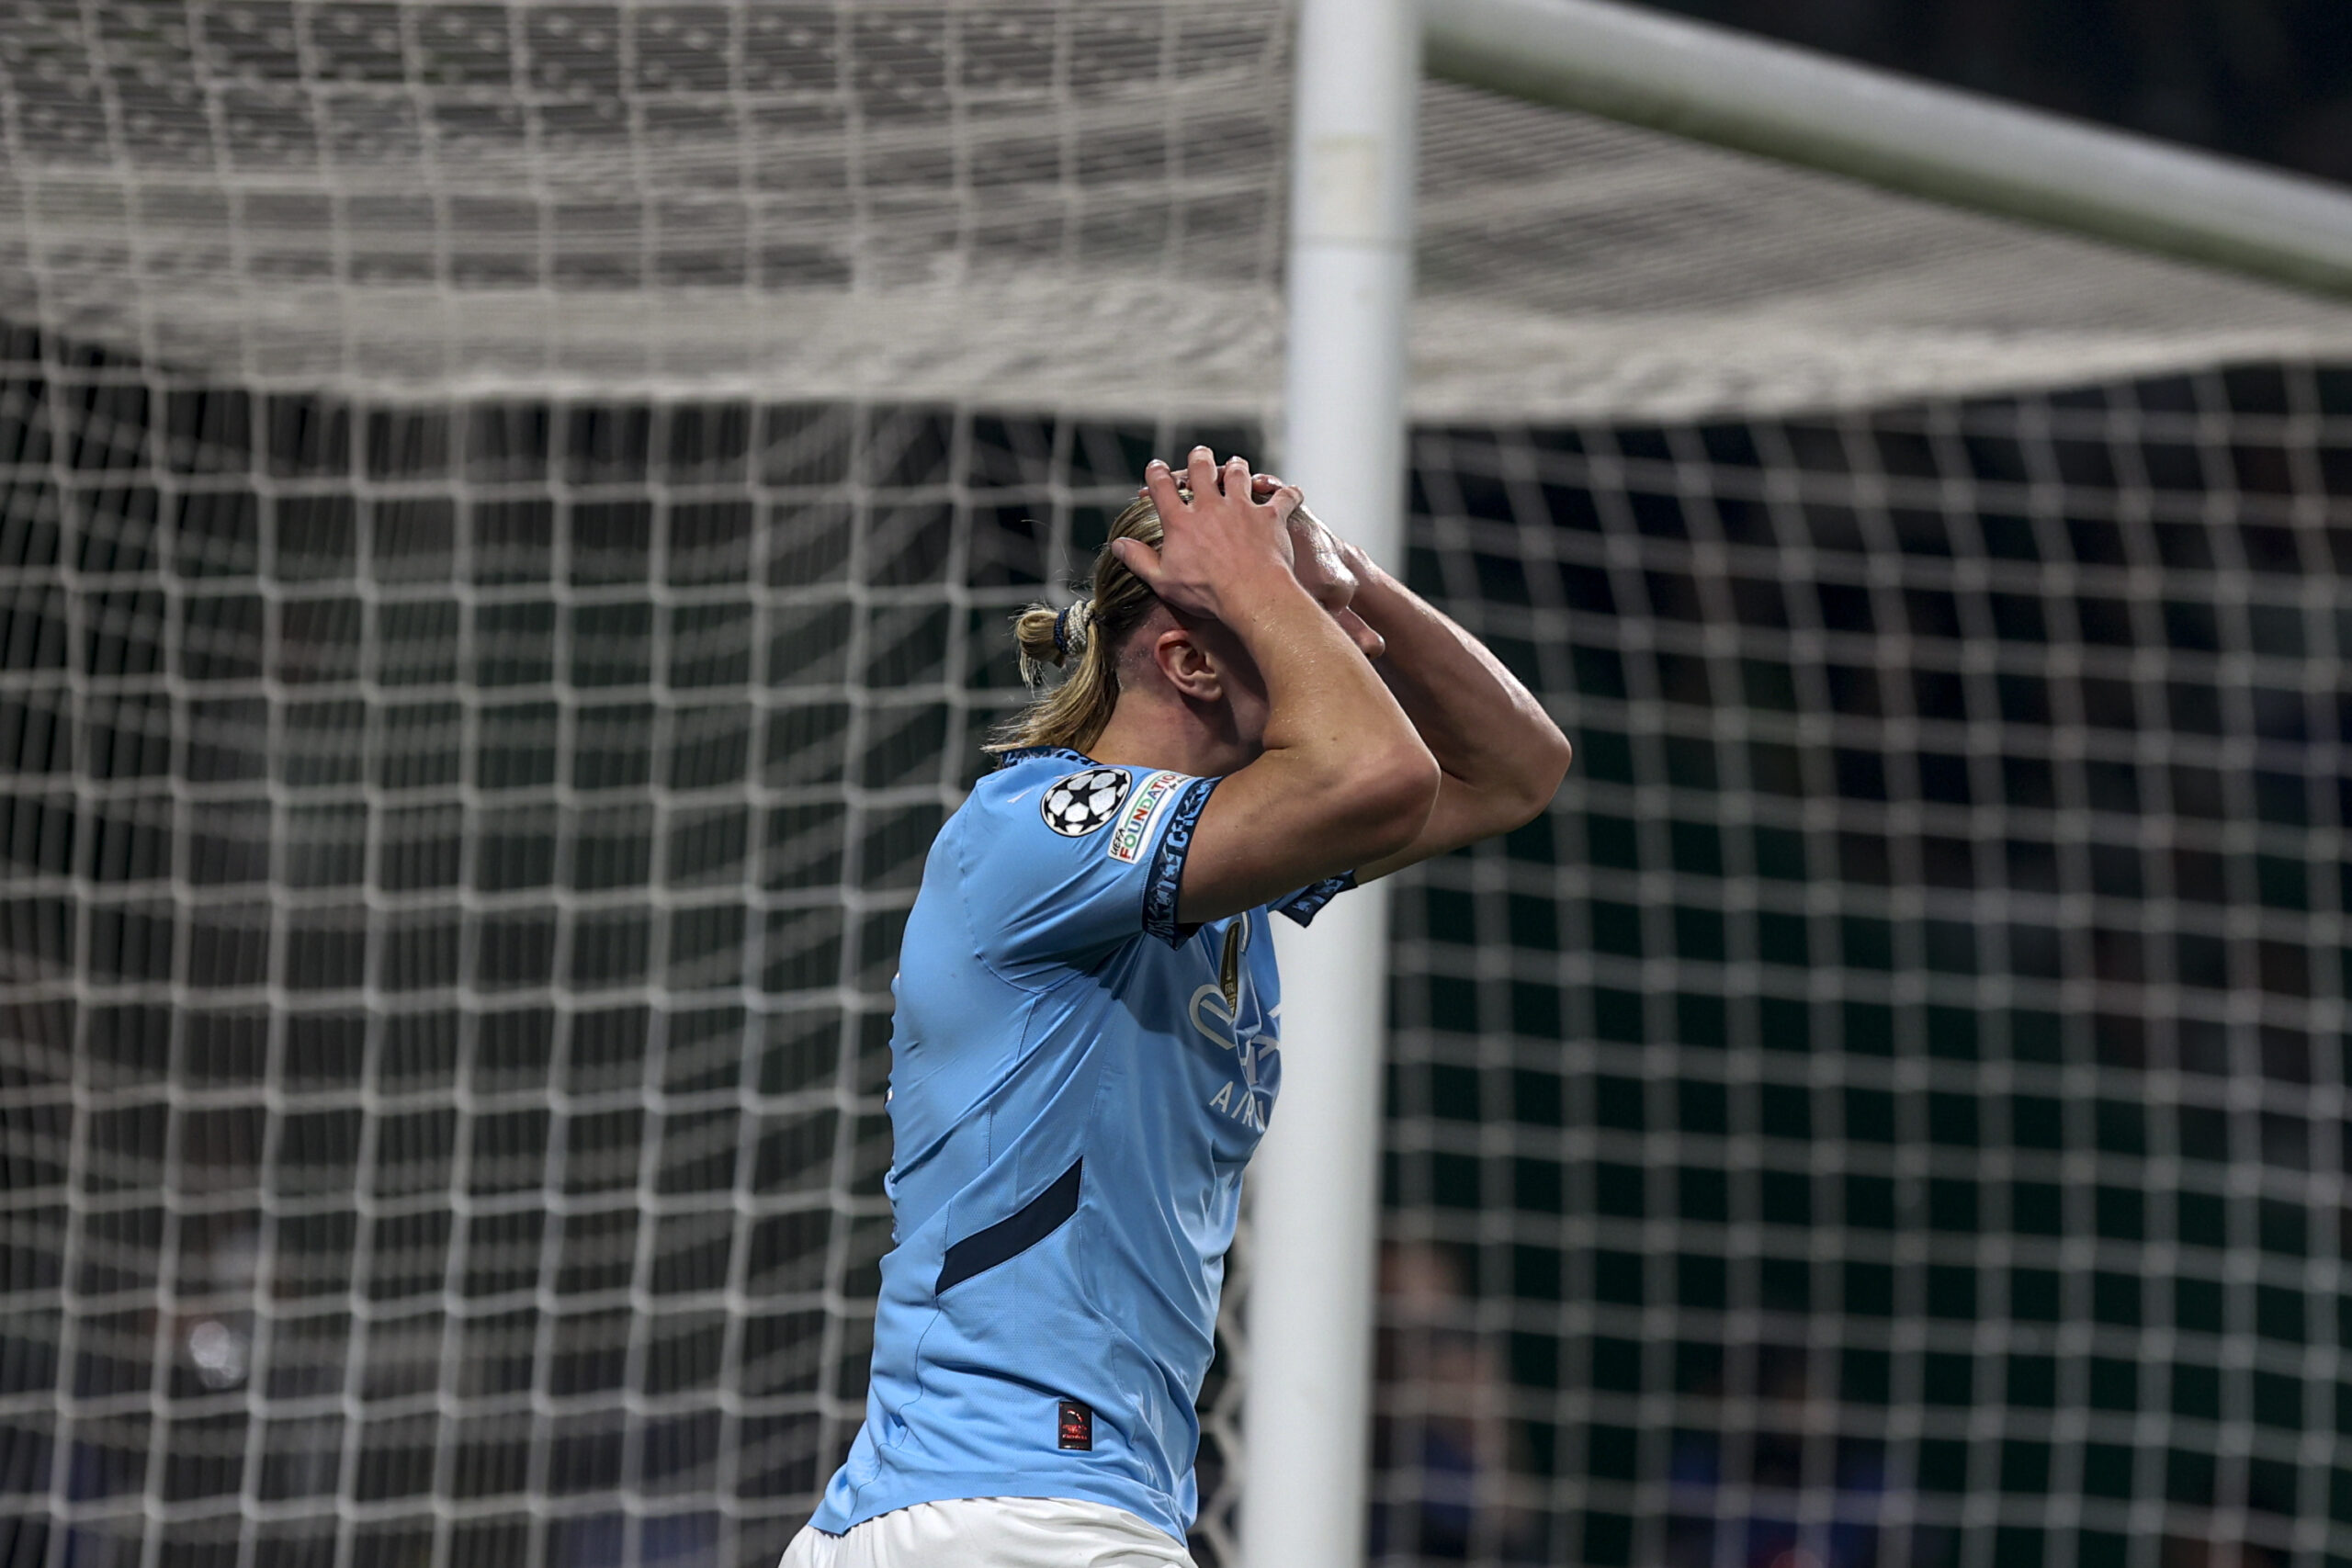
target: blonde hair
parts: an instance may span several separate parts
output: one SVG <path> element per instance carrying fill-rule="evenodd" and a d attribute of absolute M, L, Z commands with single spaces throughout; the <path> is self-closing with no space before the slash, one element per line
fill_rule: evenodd
<path fill-rule="evenodd" d="M 1108 541 L 1132 537 L 1157 548 L 1162 538 L 1162 523 L 1150 498 L 1140 495 L 1115 517 L 1092 569 L 1091 594 L 1058 610 L 1046 604 L 1033 604 L 1014 618 L 1014 630 L 1022 675 L 1034 690 L 1042 686 L 1048 664 L 1067 671 L 1060 682 L 1038 692 L 1027 707 L 1003 724 L 985 749 L 997 753 L 1031 747 L 1059 747 L 1083 752 L 1108 725 L 1119 697 L 1117 665 L 1123 643 L 1159 604 L 1158 596 L 1121 562 Z"/>

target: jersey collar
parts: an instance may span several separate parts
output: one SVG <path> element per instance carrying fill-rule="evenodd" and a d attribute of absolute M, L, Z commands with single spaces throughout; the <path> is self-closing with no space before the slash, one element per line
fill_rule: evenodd
<path fill-rule="evenodd" d="M 1071 748 L 1057 746 L 1036 746 L 1013 749 L 1000 755 L 999 769 L 1011 767 L 1020 762 L 1041 758 L 1057 758 L 1086 766 L 1100 766 L 1096 760 Z"/>

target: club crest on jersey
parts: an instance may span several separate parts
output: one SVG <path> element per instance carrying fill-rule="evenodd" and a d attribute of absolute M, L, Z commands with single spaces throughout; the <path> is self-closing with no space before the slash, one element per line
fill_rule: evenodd
<path fill-rule="evenodd" d="M 1159 772 L 1148 776 L 1120 815 L 1118 825 L 1107 844 L 1107 853 L 1114 859 L 1132 864 L 1138 861 L 1149 840 L 1151 828 L 1157 817 L 1186 781 L 1184 775 L 1170 772 Z"/>
<path fill-rule="evenodd" d="M 1040 813 L 1045 823 L 1059 835 L 1075 838 L 1092 833 L 1113 820 L 1127 793 L 1131 778 L 1123 769 L 1093 768 L 1069 774 L 1047 788 L 1040 799 Z"/>

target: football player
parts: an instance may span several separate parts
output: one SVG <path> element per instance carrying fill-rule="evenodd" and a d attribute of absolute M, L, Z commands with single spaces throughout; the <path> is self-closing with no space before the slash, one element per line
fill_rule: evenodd
<path fill-rule="evenodd" d="M 1195 1506 L 1196 1395 L 1212 1356 L 1224 1258 L 1234 1233 L 1242 1175 L 1279 1090 L 1278 984 L 1267 917 L 1305 921 L 1351 885 L 1521 824 L 1545 808 L 1569 764 L 1570 746 L 1531 695 L 1489 651 L 1302 510 L 1300 493 L 1196 447 L 1182 476 L 1157 460 L 1095 562 L 1091 598 L 1023 614 L 1017 627 L 1025 671 L 1052 663 L 1068 672 L 999 738 L 1002 762 L 940 830 L 904 934 L 891 1052 L 893 1250 L 884 1258 L 866 1420 L 785 1568 L 1044 1568 L 1050 1564 L 1183 1564 Z"/>

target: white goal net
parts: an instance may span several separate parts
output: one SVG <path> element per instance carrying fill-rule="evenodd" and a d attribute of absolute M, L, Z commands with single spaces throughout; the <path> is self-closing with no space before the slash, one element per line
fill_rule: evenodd
<path fill-rule="evenodd" d="M 782 1550 L 859 1418 L 889 1141 L 880 1104 L 896 938 L 930 835 L 981 764 L 979 737 L 1018 695 L 1004 616 L 1073 574 L 1154 452 L 1266 447 L 1279 374 L 1287 17 L 1261 0 L 612 5 L 25 0 L 0 34 L 0 1562 L 89 1568 L 765 1563 Z M 1536 829 L 1418 874 L 1399 902 L 1378 1547 L 1396 1561 L 1768 1562 L 2156 1564 L 2168 1539 L 2302 1565 L 2352 1554 L 2352 1473 L 2335 1466 L 2343 1118 L 2336 546 L 2352 311 L 1438 85 L 1425 94 L 1411 574 L 1529 676 L 1580 745 L 1578 778 Z M 1199 1554 L 1228 1562 L 1246 1357 L 1215 1374 Z"/>

